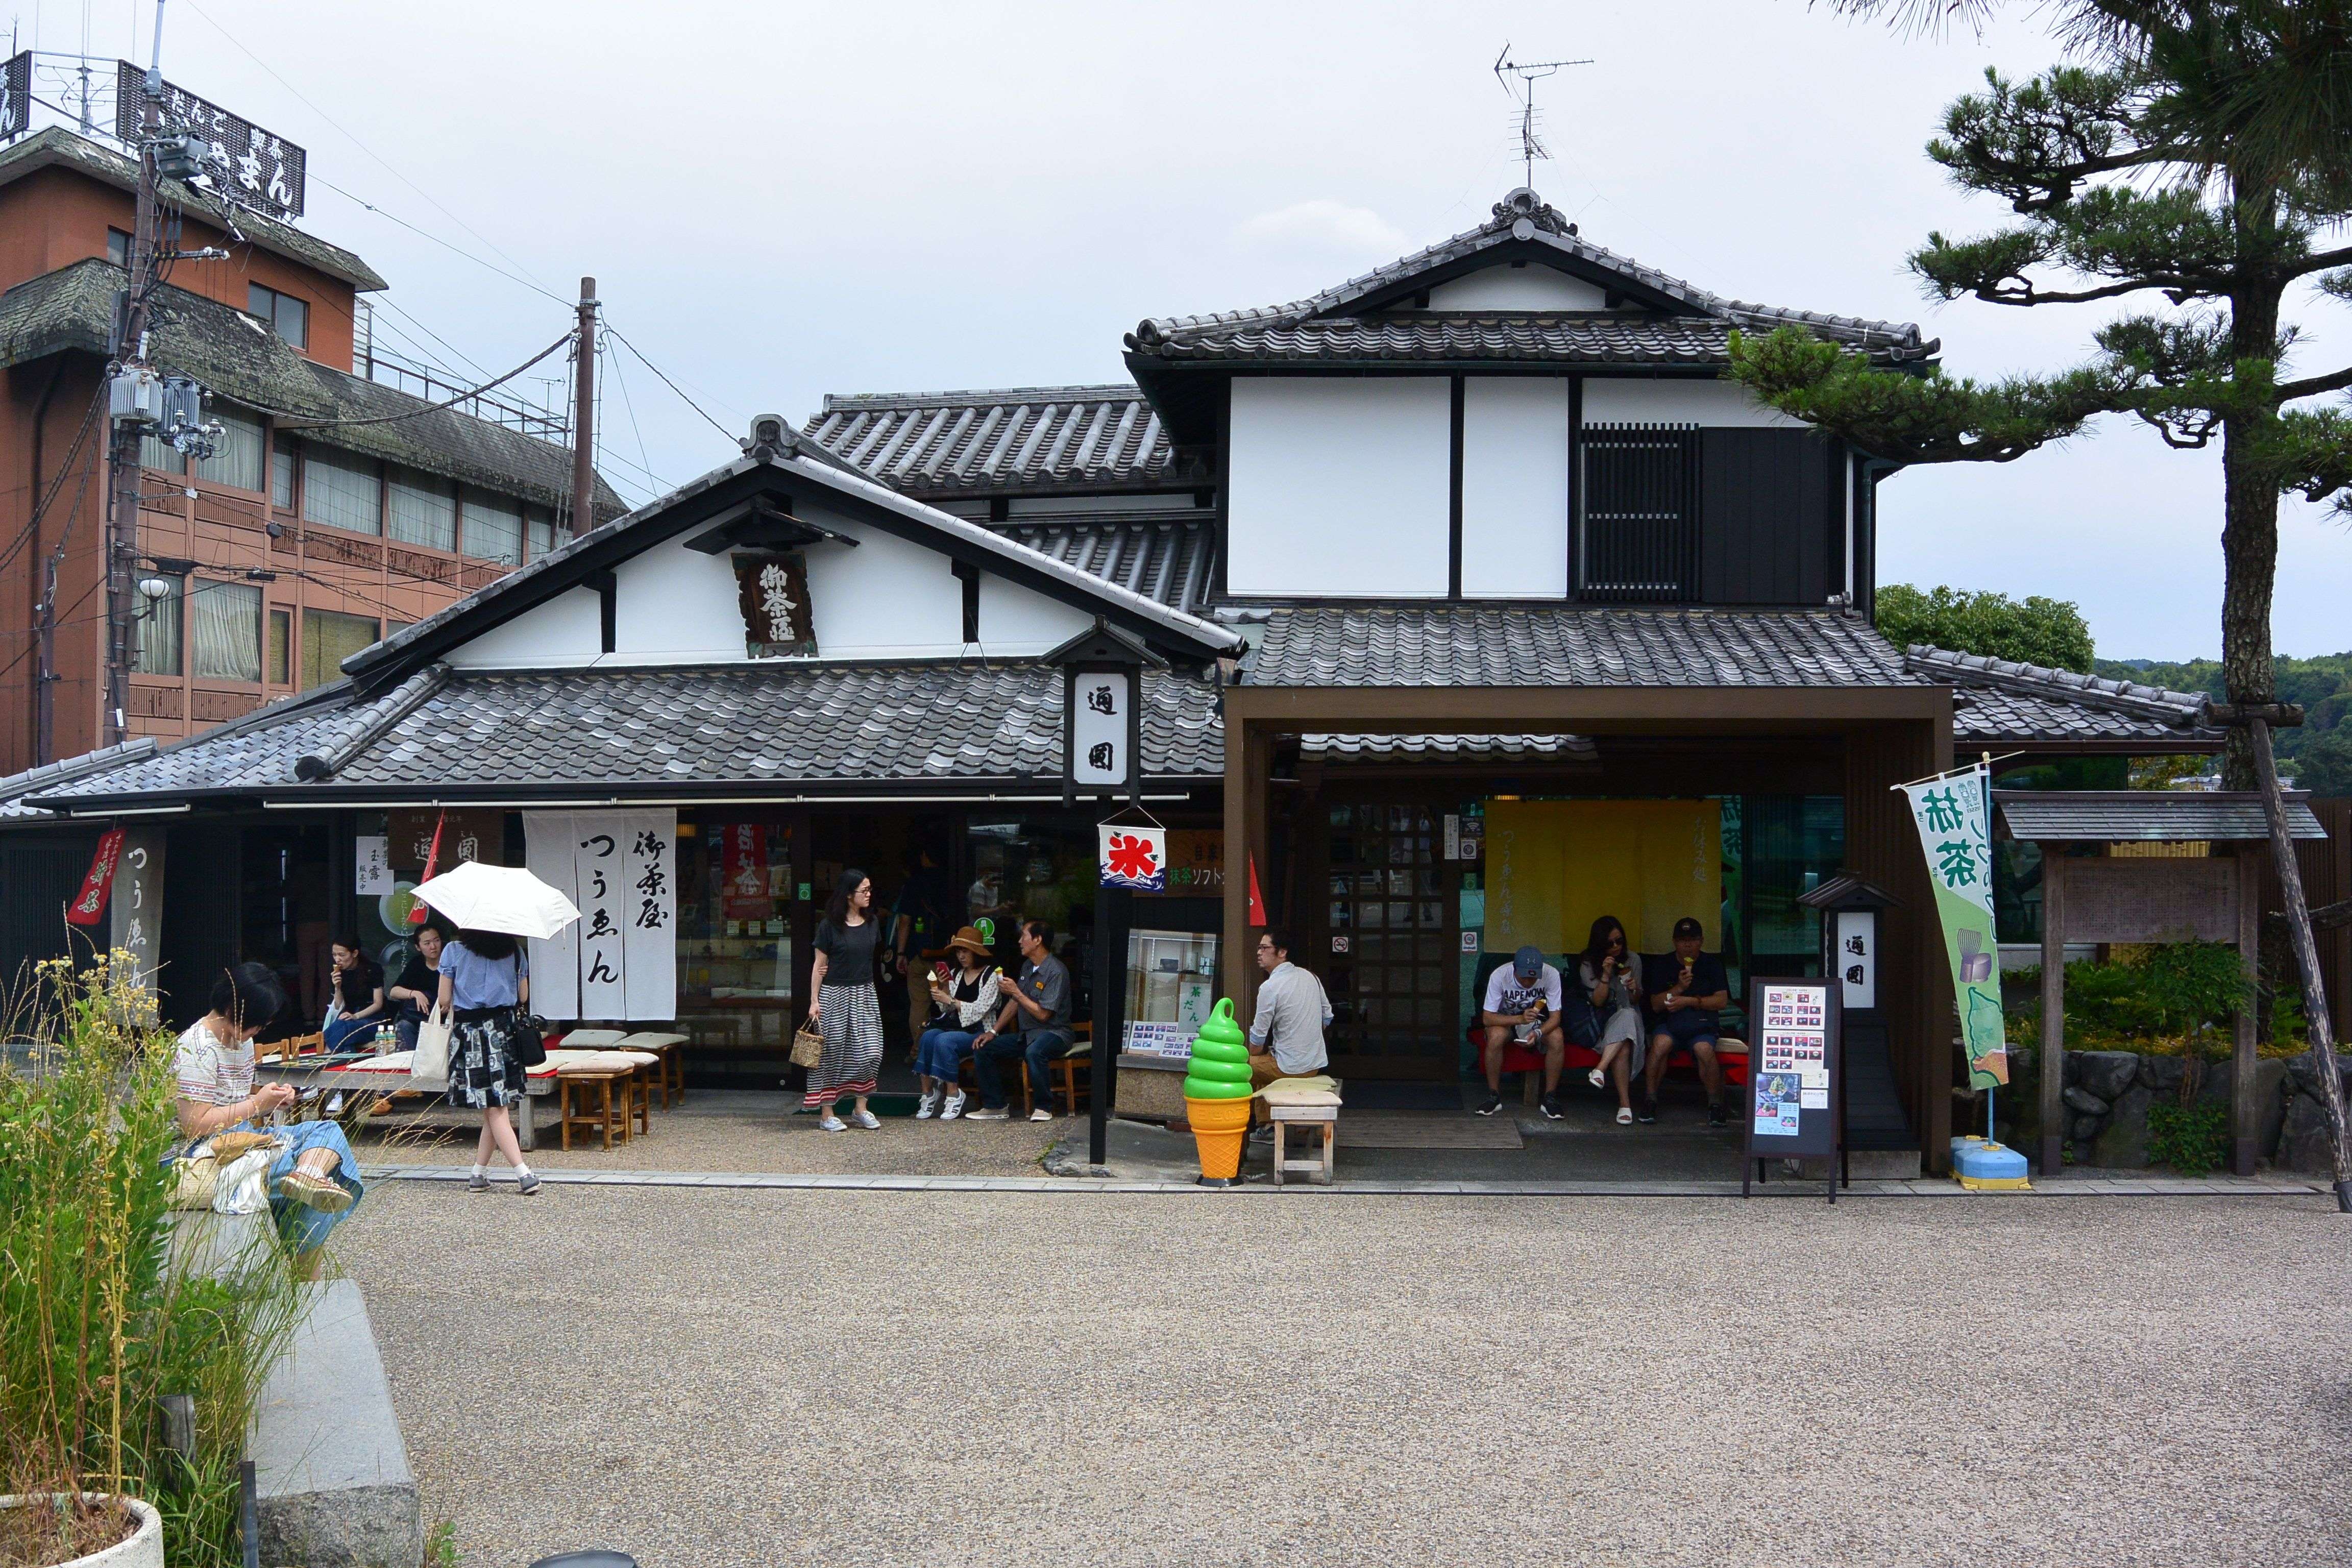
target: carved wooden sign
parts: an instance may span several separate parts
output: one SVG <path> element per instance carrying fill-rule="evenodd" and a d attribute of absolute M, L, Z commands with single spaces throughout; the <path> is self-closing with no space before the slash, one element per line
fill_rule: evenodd
<path fill-rule="evenodd" d="M 741 552 L 731 556 L 739 583 L 739 604 L 744 622 L 748 654 L 752 658 L 807 657 L 817 653 L 804 556 L 799 552 Z"/>
<path fill-rule="evenodd" d="M 2080 942 L 2144 942 L 2190 940 L 2234 942 L 2238 936 L 2239 860 L 2231 858 L 2081 858 L 2053 856 L 2044 858 L 2045 877 L 2063 867 L 2063 941 Z"/>

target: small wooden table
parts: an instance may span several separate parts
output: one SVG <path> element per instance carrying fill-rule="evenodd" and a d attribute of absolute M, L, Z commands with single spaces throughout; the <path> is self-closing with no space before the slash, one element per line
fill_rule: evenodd
<path fill-rule="evenodd" d="M 604 1150 L 614 1147 L 617 1124 L 618 1141 L 625 1142 L 631 1133 L 632 1101 L 637 1092 L 632 1086 L 638 1074 L 635 1066 L 603 1069 L 569 1068 L 558 1074 L 561 1146 L 569 1151 L 574 1123 L 587 1130 L 601 1130 Z M 573 1091 L 576 1086 L 582 1090 L 580 1112 L 573 1109 Z M 597 1092 L 595 1109 L 588 1109 L 590 1089 Z M 621 1096 L 617 1108 L 614 1098 L 616 1085 Z"/>
<path fill-rule="evenodd" d="M 1323 1185 L 1333 1184 L 1337 1115 L 1340 1108 L 1338 1104 L 1285 1104 L 1269 1099 L 1266 1109 L 1275 1132 L 1271 1180 L 1275 1185 L 1283 1184 L 1286 1172 L 1303 1173 L 1318 1178 Z M 1292 1161 L 1287 1154 L 1287 1133 L 1292 1126 L 1320 1130 L 1320 1157 Z"/>

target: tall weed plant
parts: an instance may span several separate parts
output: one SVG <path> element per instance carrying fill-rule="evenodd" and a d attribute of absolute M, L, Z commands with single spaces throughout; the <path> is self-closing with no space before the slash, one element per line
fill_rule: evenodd
<path fill-rule="evenodd" d="M 42 966 L 13 1012 L 11 1060 L 0 1064 L 0 1491 L 125 1494 L 150 1501 L 164 1517 L 167 1558 L 174 1568 L 235 1568 L 238 1552 L 238 1469 L 256 1399 L 291 1330 L 298 1296 L 281 1247 L 256 1247 L 224 1277 L 168 1268 L 173 1176 L 163 1159 L 177 1139 L 173 1039 L 157 1026 L 154 1005 L 126 954 L 117 953 L 79 973 L 62 961 Z M 173 1394 L 192 1396 L 197 1419 L 192 1458 L 164 1446 L 160 1401 Z M 16 1510 L 18 1532 L 56 1521 L 58 1552 L 91 1521 Z M 0 1561 L 53 1562 L 37 1542 L 0 1540 Z"/>

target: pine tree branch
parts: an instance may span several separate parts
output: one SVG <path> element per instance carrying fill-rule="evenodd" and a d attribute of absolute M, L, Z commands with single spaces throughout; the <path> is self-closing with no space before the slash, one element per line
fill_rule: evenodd
<path fill-rule="evenodd" d="M 2334 373 L 2282 383 L 2276 389 L 2276 396 L 2283 402 L 2352 388 L 2352 366 Z"/>

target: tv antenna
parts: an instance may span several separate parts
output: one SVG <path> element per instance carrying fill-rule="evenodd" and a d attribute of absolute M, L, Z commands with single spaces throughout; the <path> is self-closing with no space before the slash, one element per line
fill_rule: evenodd
<path fill-rule="evenodd" d="M 1538 159 L 1549 161 L 1551 156 L 1536 132 L 1539 115 L 1534 104 L 1535 83 L 1556 73 L 1564 67 L 1595 63 L 1591 58 L 1535 62 L 1518 62 L 1510 58 L 1510 44 L 1507 41 L 1493 68 L 1495 78 L 1518 106 L 1517 118 L 1523 163 L 1523 185 L 1532 188 L 1532 163 Z"/>

